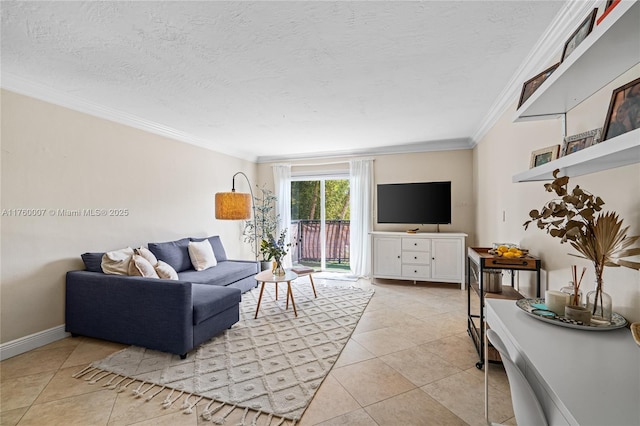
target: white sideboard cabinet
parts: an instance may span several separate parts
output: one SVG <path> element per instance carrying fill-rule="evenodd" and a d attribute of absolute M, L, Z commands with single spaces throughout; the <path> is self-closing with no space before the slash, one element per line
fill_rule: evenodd
<path fill-rule="evenodd" d="M 460 283 L 461 290 L 465 288 L 464 280 L 465 274 L 465 240 L 467 235 L 463 233 L 420 233 L 412 234 L 401 232 L 371 232 L 372 264 L 373 278 L 399 279 L 403 280 Z"/>

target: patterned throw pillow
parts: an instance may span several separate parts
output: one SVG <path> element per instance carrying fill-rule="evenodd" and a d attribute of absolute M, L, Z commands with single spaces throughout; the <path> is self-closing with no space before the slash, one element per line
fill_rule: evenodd
<path fill-rule="evenodd" d="M 155 270 L 158 275 L 161 279 L 178 280 L 179 278 L 177 273 L 174 268 L 165 262 L 159 260 L 156 266 L 155 265 Z"/>
<path fill-rule="evenodd" d="M 128 275 L 133 276 L 140 276 L 150 278 L 159 278 L 153 266 L 150 262 L 140 255 L 134 254 L 129 265 L 128 271 Z"/>

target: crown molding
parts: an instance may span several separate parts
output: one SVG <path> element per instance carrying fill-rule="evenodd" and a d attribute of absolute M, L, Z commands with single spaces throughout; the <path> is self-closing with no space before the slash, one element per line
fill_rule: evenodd
<path fill-rule="evenodd" d="M 512 104 L 519 98 L 523 83 L 550 65 L 551 59 L 559 56 L 568 36 L 577 28 L 580 23 L 601 1 L 597 0 L 568 0 L 541 37 L 507 84 L 487 113 L 480 126 L 472 136 L 472 146 L 477 145 Z"/>
<path fill-rule="evenodd" d="M 355 150 L 320 152 L 282 156 L 261 156 L 257 158 L 257 163 L 267 163 L 319 159 L 343 158 L 382 155 L 441 151 L 464 150 L 473 148 L 472 142 L 470 138 L 458 138 L 456 139 L 440 140 L 399 145 L 385 146 Z"/>
<path fill-rule="evenodd" d="M 4 89 L 83 113 L 121 124 L 151 133 L 220 153 L 253 162 L 257 161 L 257 156 L 249 154 L 245 151 L 234 149 L 227 146 L 216 146 L 212 148 L 212 142 L 207 140 L 159 123 L 152 121 L 109 107 L 105 106 L 45 85 L 25 79 L 12 73 L 3 72 L 0 85 Z"/>

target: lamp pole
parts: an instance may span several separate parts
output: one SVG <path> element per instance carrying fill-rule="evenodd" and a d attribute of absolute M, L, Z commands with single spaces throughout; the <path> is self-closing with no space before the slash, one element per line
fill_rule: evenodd
<path fill-rule="evenodd" d="M 257 233 L 257 224 L 256 211 L 253 192 L 252 189 L 251 184 L 248 178 L 245 173 L 241 172 L 236 172 L 232 178 L 232 192 L 235 192 L 235 177 L 238 175 L 242 175 L 246 180 L 249 187 L 251 198 L 251 202 L 253 214 L 254 224 L 254 253 L 255 259 L 257 262 L 258 256 Z"/>

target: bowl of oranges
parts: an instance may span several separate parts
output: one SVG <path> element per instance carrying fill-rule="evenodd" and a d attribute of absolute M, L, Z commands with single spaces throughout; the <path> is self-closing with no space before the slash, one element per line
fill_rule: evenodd
<path fill-rule="evenodd" d="M 498 257 L 511 258 L 519 258 L 527 256 L 528 250 L 519 248 L 516 244 L 500 243 L 494 243 L 492 249 L 488 252 Z"/>

